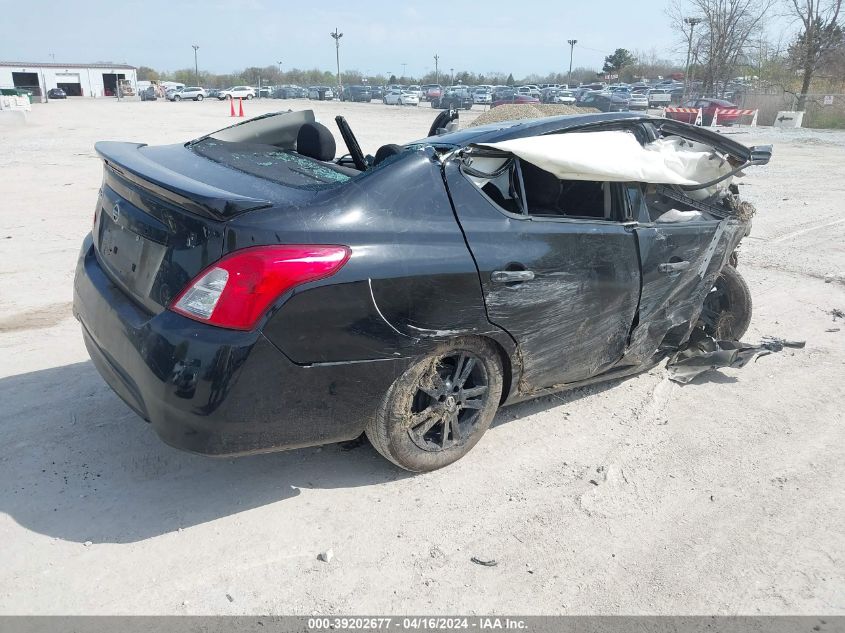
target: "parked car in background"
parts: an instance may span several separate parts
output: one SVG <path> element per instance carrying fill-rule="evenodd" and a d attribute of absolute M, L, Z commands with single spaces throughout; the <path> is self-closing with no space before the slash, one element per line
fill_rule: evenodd
<path fill-rule="evenodd" d="M 447 109 L 463 109 L 468 110 L 472 108 L 473 102 L 473 96 L 466 87 L 460 86 L 445 88 L 443 94 L 431 100 L 431 104 L 432 108 Z"/>
<path fill-rule="evenodd" d="M 150 86 L 139 90 L 140 101 L 156 101 L 158 97 L 156 90 L 154 86 Z"/>
<path fill-rule="evenodd" d="M 308 92 L 306 89 L 299 86 L 291 85 L 286 86 L 282 86 L 275 89 L 271 95 L 272 98 L 279 99 L 307 98 Z"/>
<path fill-rule="evenodd" d="M 206 91 L 201 87 L 192 87 L 188 86 L 178 91 L 172 93 L 168 92 L 168 99 L 171 101 L 191 100 L 198 101 L 202 101 L 207 95 Z"/>
<path fill-rule="evenodd" d="M 477 88 L 473 93 L 473 103 L 478 104 L 488 105 L 492 103 L 492 99 L 491 90 L 488 88 Z"/>
<path fill-rule="evenodd" d="M 438 84 L 428 84 L 423 86 L 422 85 L 423 95 L 423 99 L 427 101 L 431 101 L 442 96 L 442 86 Z"/>
<path fill-rule="evenodd" d="M 217 88 L 214 88 L 210 89 L 206 89 L 206 97 L 209 98 L 218 98 L 221 91 L 222 90 Z"/>
<path fill-rule="evenodd" d="M 738 106 L 731 102 L 722 99 L 710 98 L 703 98 L 685 101 L 682 105 L 683 108 L 696 109 L 700 109 L 702 112 L 703 126 L 709 126 L 712 122 L 713 117 L 717 108 L 720 109 L 736 110 Z M 694 123 L 697 117 L 697 112 L 667 112 L 665 116 L 670 119 L 687 123 Z M 733 113 L 726 113 L 724 114 L 720 112 L 717 119 L 717 124 L 728 126 L 732 125 L 739 120 L 740 115 Z"/>
<path fill-rule="evenodd" d="M 270 98 L 273 90 L 274 89 L 268 86 L 263 86 L 256 93 L 259 98 Z"/>
<path fill-rule="evenodd" d="M 558 89 L 553 99 L 553 103 L 557 103 L 569 105 L 574 105 L 576 101 L 575 95 L 573 91 L 565 89 Z"/>
<path fill-rule="evenodd" d="M 384 96 L 386 92 L 384 88 L 380 86 L 368 86 L 371 92 L 371 99 L 374 100 L 383 101 Z"/>
<path fill-rule="evenodd" d="M 512 88 L 507 88 L 503 90 L 498 90 L 495 94 L 491 107 L 496 107 L 507 104 L 532 104 L 541 102 L 538 98 L 531 96 L 530 93 L 521 93 Z"/>
<path fill-rule="evenodd" d="M 333 90 L 331 87 L 323 86 L 311 86 L 308 90 L 308 98 L 314 100 L 333 100 L 335 95 Z"/>
<path fill-rule="evenodd" d="M 421 85 L 410 85 L 405 91 L 412 93 L 416 95 L 420 101 L 423 99 L 423 93 Z"/>
<path fill-rule="evenodd" d="M 541 101 L 542 103 L 574 105 L 576 101 L 575 94 L 571 91 L 557 87 L 548 87 L 541 90 Z"/>
<path fill-rule="evenodd" d="M 353 86 L 346 86 L 341 93 L 340 98 L 341 101 L 363 102 L 369 103 L 372 99 L 372 91 L 368 86 L 358 85 Z"/>
<path fill-rule="evenodd" d="M 629 95 L 628 110 L 640 110 L 644 111 L 648 109 L 649 103 L 647 95 L 641 92 L 636 92 Z"/>
<path fill-rule="evenodd" d="M 647 95 L 649 107 L 664 107 L 669 105 L 672 100 L 672 96 L 669 90 L 661 88 L 656 88 L 648 91 Z"/>
<path fill-rule="evenodd" d="M 218 93 L 218 99 L 222 100 L 227 99 L 239 98 L 248 100 L 253 98 L 256 96 L 256 92 L 255 88 L 247 86 L 236 86 L 228 89 L 222 90 Z"/>
<path fill-rule="evenodd" d="M 629 110 L 629 99 L 626 93 L 589 92 L 584 95 L 578 105 L 584 107 L 595 108 L 602 112 L 620 112 Z"/>
<path fill-rule="evenodd" d="M 179 87 L 170 87 L 165 90 L 165 98 L 170 101 L 174 101 L 175 96 L 181 92 L 184 88 L 184 85 Z"/>
<path fill-rule="evenodd" d="M 64 90 L 58 88 L 54 88 L 47 91 L 47 97 L 50 99 L 66 99 L 67 95 Z"/>
<path fill-rule="evenodd" d="M 383 96 L 383 103 L 389 105 L 406 105 L 419 106 L 419 99 L 416 94 L 400 89 L 392 89 Z"/>

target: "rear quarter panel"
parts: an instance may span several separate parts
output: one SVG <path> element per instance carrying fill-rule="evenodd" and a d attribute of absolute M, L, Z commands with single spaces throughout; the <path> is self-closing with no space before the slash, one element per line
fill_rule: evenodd
<path fill-rule="evenodd" d="M 450 337 L 467 333 L 510 339 L 487 321 L 477 271 L 451 207 L 438 162 L 427 151 L 406 153 L 343 185 L 323 193 L 307 206 L 265 210 L 247 214 L 227 225 L 226 249 L 231 250 L 262 244 L 289 243 L 344 244 L 353 250 L 349 262 L 333 277 L 299 287 L 279 300 L 263 324 L 263 333 L 293 361 L 302 364 L 350 361 L 420 355 Z"/>

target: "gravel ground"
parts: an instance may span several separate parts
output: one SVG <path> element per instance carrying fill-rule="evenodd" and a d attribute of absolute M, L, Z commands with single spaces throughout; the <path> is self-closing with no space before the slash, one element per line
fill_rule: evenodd
<path fill-rule="evenodd" d="M 70 308 L 72 276 L 79 245 L 89 226 L 102 171 L 91 145 L 101 139 L 177 143 L 230 123 L 226 103 L 175 103 L 72 100 L 34 107 L 25 127 L 1 127 L 0 251 L 0 480 L 0 613 L 139 614 L 364 613 L 681 614 L 845 614 L 843 507 L 845 448 L 845 323 L 831 312 L 845 309 L 845 133 L 729 128 L 740 142 L 775 144 L 773 164 L 749 171 L 742 191 L 759 209 L 752 236 L 743 243 L 739 266 L 751 286 L 756 308 L 748 340 L 770 335 L 807 340 L 806 348 L 767 356 L 741 370 L 714 371 L 683 387 L 669 382 L 662 367 L 632 378 L 504 408 L 483 440 L 465 459 L 442 471 L 416 477 L 397 470 L 366 445 L 350 449 L 333 446 L 231 460 L 212 460 L 179 452 L 164 445 L 105 385 L 89 362 Z M 314 110 L 328 125 L 336 112 L 346 115 L 365 151 L 425 136 L 436 110 L 318 102 Z M 246 103 L 247 115 L 308 104 L 301 102 Z M 496 568 L 473 564 L 472 557 L 498 560 Z M 327 564 L 316 557 L 330 548 L 335 557 Z M 482 112 L 461 112 L 463 126 Z"/>

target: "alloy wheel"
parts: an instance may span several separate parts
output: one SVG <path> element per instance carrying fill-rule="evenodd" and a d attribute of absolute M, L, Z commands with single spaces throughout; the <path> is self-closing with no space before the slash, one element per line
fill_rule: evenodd
<path fill-rule="evenodd" d="M 480 411 L 485 405 L 489 389 L 489 381 L 485 367 L 478 357 L 469 352 L 458 351 L 441 358 L 421 377 L 417 391 L 411 402 L 411 411 L 407 431 L 414 444 L 423 450 L 437 452 L 461 446 L 471 438 L 476 429 Z"/>

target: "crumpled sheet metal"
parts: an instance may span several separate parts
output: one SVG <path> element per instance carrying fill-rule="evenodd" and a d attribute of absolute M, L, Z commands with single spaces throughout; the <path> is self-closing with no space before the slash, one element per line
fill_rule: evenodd
<path fill-rule="evenodd" d="M 717 340 L 704 334 L 701 330 L 696 330 L 686 345 L 672 356 L 667 364 L 668 376 L 670 380 L 682 384 L 687 384 L 701 374 L 711 370 L 728 367 L 741 368 L 757 357 L 781 351 L 785 348 L 804 348 L 805 341 L 791 341 L 767 336 L 757 345 L 736 341 Z"/>

